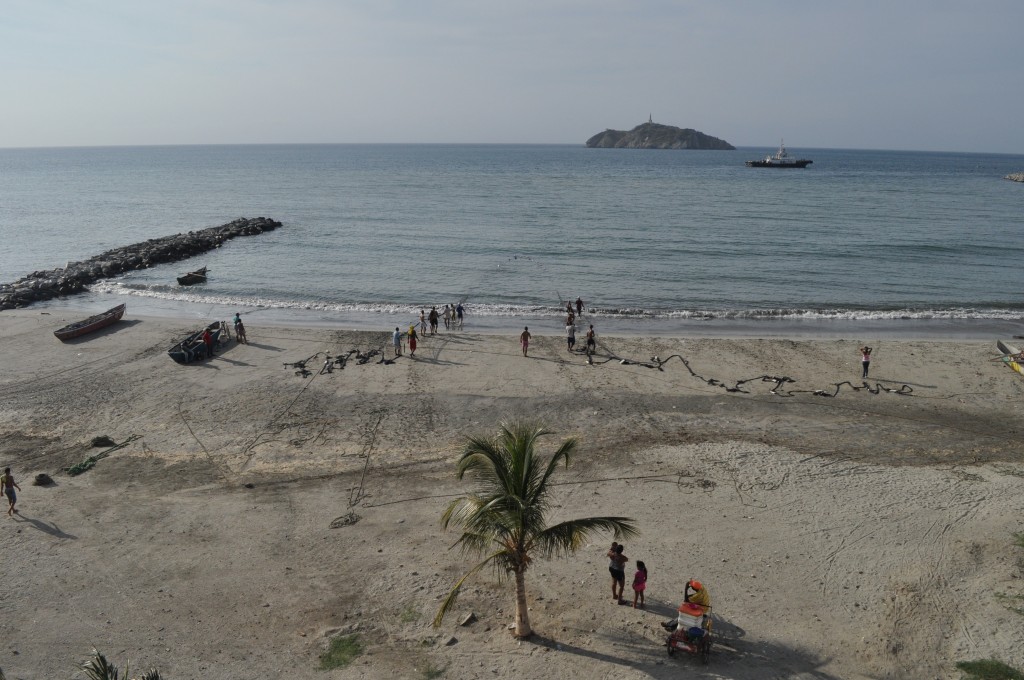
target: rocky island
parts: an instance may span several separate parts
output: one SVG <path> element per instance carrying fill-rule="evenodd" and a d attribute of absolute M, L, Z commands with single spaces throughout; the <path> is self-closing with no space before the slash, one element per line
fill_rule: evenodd
<path fill-rule="evenodd" d="M 587 148 L 675 149 L 712 150 L 735 150 L 734 146 L 721 139 L 707 135 L 697 130 L 654 123 L 650 120 L 628 131 L 624 131 L 608 129 L 589 138 L 586 142 Z"/>

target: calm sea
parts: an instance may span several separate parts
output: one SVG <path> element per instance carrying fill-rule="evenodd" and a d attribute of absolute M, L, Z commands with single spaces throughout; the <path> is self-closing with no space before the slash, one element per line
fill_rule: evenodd
<path fill-rule="evenodd" d="M 575 146 L 471 145 L 275 145 L 0 150 L 0 282 L 149 238 L 222 224 L 238 216 L 268 216 L 285 223 L 277 232 L 233 240 L 217 251 L 94 285 L 91 293 L 43 305 L 99 310 L 127 300 L 130 313 L 225 319 L 236 310 L 251 316 L 250 324 L 290 321 L 382 329 L 412 320 L 421 307 L 464 301 L 469 328 L 495 331 L 530 323 L 539 332 L 561 332 L 564 301 L 581 296 L 591 310 L 590 321 L 610 332 L 783 334 L 903 330 L 955 334 L 1024 333 L 1024 186 L 1001 178 L 1024 169 L 1024 156 L 790 148 L 790 154 L 815 161 L 807 170 L 753 169 L 742 163 L 774 150 L 750 147 L 731 152 L 599 150 Z M 207 285 L 177 287 L 175 274 L 205 265 L 211 273 Z"/>

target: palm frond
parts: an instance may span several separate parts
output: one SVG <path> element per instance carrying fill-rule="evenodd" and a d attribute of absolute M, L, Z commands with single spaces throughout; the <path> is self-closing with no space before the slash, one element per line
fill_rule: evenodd
<path fill-rule="evenodd" d="M 589 537 L 598 532 L 611 532 L 615 538 L 632 538 L 639 535 L 639 530 L 632 519 L 624 517 L 593 517 L 566 521 L 543 529 L 534 538 L 534 544 L 539 552 L 546 557 L 568 556 L 581 547 Z"/>
<path fill-rule="evenodd" d="M 475 566 L 468 572 L 459 579 L 446 597 L 432 621 L 432 625 L 435 629 L 440 626 L 443 619 L 455 604 L 462 587 L 465 582 L 473 575 L 489 564 L 499 553 L 489 556 Z"/>
<path fill-rule="evenodd" d="M 118 680 L 120 676 L 118 669 L 106 659 L 107 658 L 95 648 L 92 651 L 92 656 L 83 664 L 82 668 L 85 672 L 86 677 L 90 680 Z"/>

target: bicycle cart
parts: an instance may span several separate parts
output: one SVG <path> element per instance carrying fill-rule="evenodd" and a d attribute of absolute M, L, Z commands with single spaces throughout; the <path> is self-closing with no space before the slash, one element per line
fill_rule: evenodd
<path fill-rule="evenodd" d="M 672 632 L 666 639 L 666 645 L 669 656 L 674 656 L 677 651 L 682 651 L 692 654 L 699 655 L 703 664 L 709 664 L 712 642 L 712 619 L 710 613 L 711 607 L 685 602 L 679 606 L 676 620 L 661 624 L 665 629 Z"/>

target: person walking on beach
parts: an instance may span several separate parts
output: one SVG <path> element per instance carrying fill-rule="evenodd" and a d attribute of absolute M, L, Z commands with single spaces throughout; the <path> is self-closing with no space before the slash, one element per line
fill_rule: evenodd
<path fill-rule="evenodd" d="M 580 297 L 577 297 L 575 303 L 577 316 L 581 316 L 583 310 L 585 306 L 584 303 Z"/>
<path fill-rule="evenodd" d="M 866 379 L 868 376 L 872 350 L 870 346 L 865 345 L 858 349 L 861 354 L 862 368 L 862 379 Z"/>
<path fill-rule="evenodd" d="M 586 348 L 588 356 L 596 351 L 596 333 L 592 324 L 591 324 L 586 334 Z"/>
<path fill-rule="evenodd" d="M 622 597 L 624 587 L 625 575 L 624 569 L 628 558 L 623 554 L 624 550 L 624 546 L 613 541 L 611 549 L 606 553 L 609 558 L 609 569 L 612 579 L 612 599 L 621 604 L 625 603 Z"/>
<path fill-rule="evenodd" d="M 443 321 L 447 330 L 450 330 L 450 325 L 452 310 L 448 304 L 445 304 L 442 314 Z"/>
<path fill-rule="evenodd" d="M 634 594 L 633 608 L 637 608 L 639 598 L 639 608 L 644 608 L 645 604 L 644 594 L 646 587 L 647 578 L 648 574 L 647 569 L 643 561 L 638 560 L 636 564 L 637 570 L 634 575 L 632 586 Z"/>
<path fill-rule="evenodd" d="M 523 356 L 526 357 L 528 353 L 529 342 L 532 337 L 527 327 L 524 326 L 524 331 L 521 333 L 520 338 L 522 349 Z"/>
<path fill-rule="evenodd" d="M 409 342 L 410 356 L 414 356 L 416 351 L 417 343 L 417 335 L 416 331 L 415 324 L 410 326 L 408 333 Z"/>
<path fill-rule="evenodd" d="M 236 312 L 233 321 L 233 323 L 237 341 L 243 344 L 247 344 L 247 339 L 245 329 L 239 313 Z"/>
<path fill-rule="evenodd" d="M 567 347 L 568 351 L 572 351 L 574 347 L 575 343 L 575 325 L 571 321 L 566 325 Z"/>
<path fill-rule="evenodd" d="M 427 321 L 425 311 L 421 308 L 419 319 L 420 331 L 420 335 L 425 336 L 427 332 Z"/>
<path fill-rule="evenodd" d="M 463 323 L 465 310 L 461 302 L 456 306 L 455 310 L 457 322 L 457 326 L 459 330 L 463 330 Z"/>
<path fill-rule="evenodd" d="M 16 508 L 17 496 L 15 490 L 21 491 L 20 487 L 16 482 L 11 471 L 11 467 L 6 467 L 2 476 L 0 476 L 0 496 L 6 495 L 9 503 L 8 515 L 19 514 Z"/>
<path fill-rule="evenodd" d="M 399 327 L 396 327 L 392 336 L 393 345 L 395 356 L 396 358 L 402 354 L 402 335 Z"/>
<path fill-rule="evenodd" d="M 430 325 L 430 331 L 432 335 L 437 333 L 439 317 L 438 312 L 436 306 L 432 306 L 430 313 L 428 314 L 428 318 Z"/>

